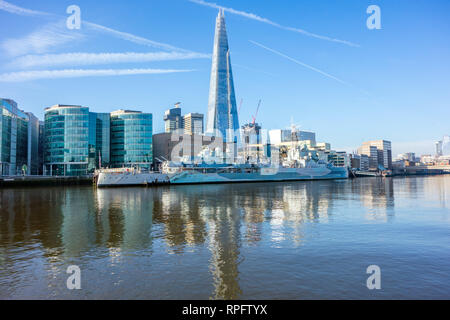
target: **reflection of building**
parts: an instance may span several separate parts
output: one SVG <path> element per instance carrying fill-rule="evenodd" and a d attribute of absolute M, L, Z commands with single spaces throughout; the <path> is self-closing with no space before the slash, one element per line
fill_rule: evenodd
<path fill-rule="evenodd" d="M 15 101 L 7 99 L 0 99 L 0 134 L 1 138 L 0 143 L 0 175 L 33 174 L 37 174 L 38 170 L 38 150 L 39 120 L 31 113 L 26 113 L 20 110 Z"/>
<path fill-rule="evenodd" d="M 183 117 L 184 129 L 184 133 L 190 135 L 196 134 L 201 135 L 204 133 L 204 116 L 203 114 L 195 113 L 189 113 Z"/>
<path fill-rule="evenodd" d="M 210 135 L 214 135 L 219 131 L 225 141 L 227 141 L 227 134 L 231 130 L 233 134 L 239 135 L 239 125 L 234 86 L 231 62 L 224 15 L 223 10 L 220 10 L 219 14 L 216 20 L 216 25 L 212 64 L 210 88 L 208 109 L 206 133 Z M 239 141 L 239 136 L 237 139 L 229 142 Z"/>
<path fill-rule="evenodd" d="M 124 167 L 134 166 L 149 170 L 153 162 L 152 127 L 152 114 L 139 112 L 140 111 L 120 110 L 115 112 L 111 113 L 111 163 L 113 167 Z"/>
<path fill-rule="evenodd" d="M 184 128 L 184 125 L 183 120 L 181 114 L 181 110 L 180 105 L 179 103 L 175 105 L 175 108 L 170 109 L 165 112 L 164 116 L 165 128 L 165 132 L 168 133 L 176 132 Z"/>

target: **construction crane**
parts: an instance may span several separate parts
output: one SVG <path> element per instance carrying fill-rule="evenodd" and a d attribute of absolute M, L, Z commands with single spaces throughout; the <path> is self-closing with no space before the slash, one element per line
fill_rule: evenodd
<path fill-rule="evenodd" d="M 252 124 L 255 125 L 256 123 L 256 121 L 259 111 L 262 101 L 263 100 L 259 100 L 258 106 L 256 112 L 257 113 L 253 116 L 252 117 L 253 119 Z"/>

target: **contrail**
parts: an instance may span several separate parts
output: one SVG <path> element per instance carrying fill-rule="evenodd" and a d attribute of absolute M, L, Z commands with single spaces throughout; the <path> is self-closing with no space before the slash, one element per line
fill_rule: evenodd
<path fill-rule="evenodd" d="M 0 82 L 19 82 L 36 80 L 41 79 L 73 78 L 84 77 L 115 76 L 133 75 L 154 74 L 162 74 L 186 72 L 192 72 L 196 70 L 159 69 L 91 69 L 93 70 L 85 69 L 67 69 L 63 70 L 52 70 L 30 71 L 15 72 L 0 74 Z"/>
<path fill-rule="evenodd" d="M 169 51 L 178 51 L 188 53 L 193 53 L 193 51 L 188 50 L 180 48 L 167 44 L 147 39 L 143 37 L 138 36 L 128 33 L 120 31 L 104 26 L 83 20 L 82 25 L 94 30 L 102 32 L 107 33 L 117 38 L 128 41 L 138 44 L 162 49 Z M 2 0 L 0 0 L 0 10 L 6 11 L 13 14 L 31 16 L 49 16 L 62 18 L 64 16 L 38 11 L 36 11 L 20 7 Z"/>
<path fill-rule="evenodd" d="M 3 0 L 0 0 L 0 10 L 2 10 L 15 14 L 29 16 L 50 16 L 51 14 L 39 11 L 38 11 L 22 8 L 13 4 L 7 2 Z"/>
<path fill-rule="evenodd" d="M 337 81 L 345 85 L 352 86 L 352 85 L 334 76 L 314 67 L 297 60 L 280 52 L 265 46 L 257 42 L 250 40 L 248 40 L 252 43 L 264 49 L 276 54 L 289 60 L 295 63 L 314 71 L 323 75 L 329 78 Z"/>
<path fill-rule="evenodd" d="M 12 67 L 27 68 L 40 67 L 69 66 L 80 66 L 119 63 L 134 63 L 160 61 L 166 61 L 198 59 L 208 59 L 212 57 L 206 54 L 171 52 L 160 52 L 138 53 L 134 52 L 114 53 L 91 53 L 76 52 L 72 53 L 54 54 L 32 55 L 28 55 L 20 57 L 14 60 L 10 65 Z"/>
<path fill-rule="evenodd" d="M 187 0 L 193 3 L 217 9 L 221 9 L 232 14 L 239 15 L 247 18 L 274 26 L 281 29 L 298 33 L 311 37 L 323 40 L 339 43 L 354 47 L 360 47 L 360 45 L 351 42 L 317 34 L 298 28 L 291 27 L 285 26 L 270 20 L 266 18 L 261 17 L 255 14 L 237 10 L 230 8 L 220 6 L 215 3 L 206 2 L 202 0 Z"/>

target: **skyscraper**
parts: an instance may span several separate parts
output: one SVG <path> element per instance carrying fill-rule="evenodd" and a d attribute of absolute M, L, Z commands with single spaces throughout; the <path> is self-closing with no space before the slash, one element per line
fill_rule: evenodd
<path fill-rule="evenodd" d="M 184 133 L 190 135 L 197 134 L 202 135 L 204 132 L 204 116 L 203 114 L 195 113 L 189 113 L 183 117 L 184 127 Z"/>
<path fill-rule="evenodd" d="M 181 112 L 180 103 L 177 103 L 174 108 L 167 110 L 164 115 L 165 129 L 165 133 L 181 132 L 184 126 L 183 123 L 183 118 L 181 114 Z"/>
<path fill-rule="evenodd" d="M 239 125 L 235 94 L 230 55 L 224 13 L 220 9 L 216 22 L 215 37 L 213 53 L 211 76 L 209 99 L 206 132 L 209 135 L 214 135 L 219 131 L 226 142 L 235 142 L 239 141 Z M 233 139 L 230 133 L 238 136 Z"/>

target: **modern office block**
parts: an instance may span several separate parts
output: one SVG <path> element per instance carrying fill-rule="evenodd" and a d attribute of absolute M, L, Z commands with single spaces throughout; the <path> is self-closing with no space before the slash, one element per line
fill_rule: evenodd
<path fill-rule="evenodd" d="M 198 134 L 200 135 L 204 133 L 204 116 L 203 114 L 195 113 L 189 113 L 183 117 L 184 127 L 184 133 L 189 135 Z"/>
<path fill-rule="evenodd" d="M 88 174 L 89 150 L 89 108 L 80 106 L 56 105 L 45 110 L 45 137 L 44 158 L 45 174 L 49 175 L 64 176 L 78 176 Z"/>
<path fill-rule="evenodd" d="M 153 147 L 152 143 L 153 119 L 152 114 L 139 112 L 140 111 L 121 110 L 111 113 L 111 165 L 116 168 L 133 166 L 143 169 L 150 169 L 153 162 Z"/>
<path fill-rule="evenodd" d="M 32 167 L 36 166 L 34 154 L 38 142 L 35 138 L 35 133 L 36 117 L 30 113 L 27 114 L 19 109 L 15 101 L 8 99 L 0 99 L 0 133 L 1 137 L 0 146 L 0 175 L 12 176 L 16 175 L 31 174 Z"/>
<path fill-rule="evenodd" d="M 178 131 L 183 129 L 184 127 L 184 123 L 183 118 L 181 114 L 181 108 L 179 107 L 179 103 L 175 105 L 175 108 L 170 109 L 165 112 L 164 116 L 165 128 L 165 132 L 168 133 L 178 132 Z"/>

